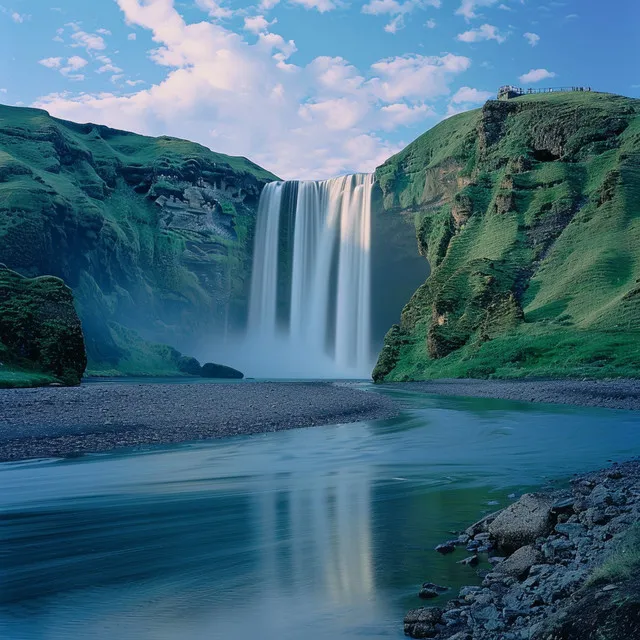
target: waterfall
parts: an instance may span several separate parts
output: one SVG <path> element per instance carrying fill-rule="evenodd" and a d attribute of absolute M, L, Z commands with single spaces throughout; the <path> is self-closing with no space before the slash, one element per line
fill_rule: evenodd
<path fill-rule="evenodd" d="M 268 184 L 263 191 L 259 203 L 249 310 L 248 337 L 260 349 L 276 358 L 271 375 L 278 373 L 289 376 L 341 376 L 368 377 L 372 366 L 371 339 L 371 197 L 373 175 L 355 174 L 322 181 L 278 182 Z"/>

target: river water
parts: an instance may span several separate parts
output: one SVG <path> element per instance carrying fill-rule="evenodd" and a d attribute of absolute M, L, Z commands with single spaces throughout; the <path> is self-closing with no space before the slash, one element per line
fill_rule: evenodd
<path fill-rule="evenodd" d="M 71 459 L 0 464 L 0 637 L 9 640 L 245 640 L 403 639 L 402 618 L 407 609 L 421 605 L 415 594 L 425 579 L 454 587 L 479 582 L 474 570 L 454 563 L 464 555 L 441 557 L 432 547 L 479 517 L 509 503 L 511 495 L 544 485 L 564 483 L 574 474 L 628 458 L 640 451 L 640 417 L 631 412 L 526 404 L 484 399 L 447 398 L 400 393 L 409 408 L 397 419 L 304 429 L 177 446 L 87 456 Z"/>

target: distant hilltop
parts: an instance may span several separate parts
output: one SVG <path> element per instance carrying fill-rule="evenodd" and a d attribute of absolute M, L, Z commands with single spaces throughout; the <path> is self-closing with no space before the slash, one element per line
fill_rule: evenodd
<path fill-rule="evenodd" d="M 580 87 L 576 86 L 570 87 L 540 88 L 531 88 L 523 89 L 523 88 L 510 85 L 506 85 L 499 88 L 497 96 L 498 100 L 509 100 L 523 95 L 545 93 L 570 92 L 592 92 L 592 87 Z"/>

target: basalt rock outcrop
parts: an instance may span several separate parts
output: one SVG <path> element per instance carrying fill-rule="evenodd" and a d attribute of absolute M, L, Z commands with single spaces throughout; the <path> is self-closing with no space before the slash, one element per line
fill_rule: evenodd
<path fill-rule="evenodd" d="M 578 92 L 524 96 L 510 101 L 490 101 L 481 109 L 460 114 L 442 122 L 377 169 L 376 175 L 385 211 L 400 216 L 415 216 L 417 249 L 431 265 L 431 274 L 403 310 L 399 324 L 390 329 L 373 375 L 376 381 L 463 377 L 581 377 L 640 376 L 640 266 L 637 249 L 640 244 L 640 101 L 608 94 Z"/>
<path fill-rule="evenodd" d="M 24 386 L 49 383 L 68 385 L 78 385 L 86 368 L 87 360 L 80 321 L 74 307 L 72 292 L 60 279 L 53 277 L 26 278 L 0 264 L 0 386 Z"/>
<path fill-rule="evenodd" d="M 212 339 L 242 324 L 247 300 L 257 203 L 263 185 L 276 177 L 246 159 L 217 154 L 200 145 L 168 137 L 150 138 L 91 124 L 77 124 L 52 118 L 45 111 L 0 106 L 0 262 L 27 276 L 53 275 L 62 278 L 73 290 L 85 334 L 91 371 L 115 373 L 145 373 L 144 353 L 148 342 L 169 344 L 189 353 L 197 347 L 193 336 Z M 173 359 L 166 366 L 175 371 Z"/>

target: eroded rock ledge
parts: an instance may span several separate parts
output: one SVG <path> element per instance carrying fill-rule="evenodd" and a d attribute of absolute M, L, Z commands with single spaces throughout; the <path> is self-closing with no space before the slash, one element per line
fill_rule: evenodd
<path fill-rule="evenodd" d="M 453 547 L 467 547 L 470 553 L 479 554 L 487 550 L 492 570 L 480 569 L 484 578 L 481 586 L 466 587 L 443 607 L 420 608 L 408 612 L 404 622 L 405 634 L 415 638 L 433 638 L 441 640 L 627 640 L 640 637 L 640 468 L 640 462 L 634 461 L 576 478 L 568 490 L 525 495 L 512 505 L 474 524 L 456 539 L 439 546 L 439 552 L 450 552 Z M 452 562 L 460 559 L 453 553 Z"/>

